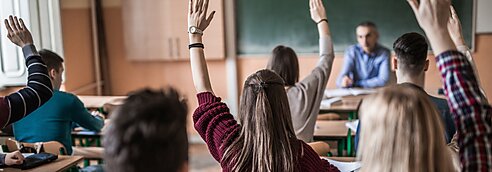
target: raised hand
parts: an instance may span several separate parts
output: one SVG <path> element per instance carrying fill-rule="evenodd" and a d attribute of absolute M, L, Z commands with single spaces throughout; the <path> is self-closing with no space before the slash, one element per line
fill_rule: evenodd
<path fill-rule="evenodd" d="M 465 45 L 465 42 L 462 34 L 462 30 L 461 23 L 455 10 L 453 6 L 450 7 L 451 13 L 447 27 L 451 37 L 453 41 L 456 46 L 460 46 Z"/>
<path fill-rule="evenodd" d="M 322 21 L 323 19 L 327 19 L 326 14 L 326 12 L 322 2 L 322 0 L 310 0 L 309 2 L 311 18 L 314 22 L 318 23 Z"/>
<path fill-rule="evenodd" d="M 5 21 L 6 28 L 8 32 L 7 37 L 15 44 L 21 47 L 25 47 L 24 46 L 29 44 L 33 44 L 33 39 L 30 32 L 29 31 L 25 25 L 22 19 L 17 19 L 17 17 L 15 16 L 9 16 L 9 20 L 5 19 L 4 23 Z"/>
<path fill-rule="evenodd" d="M 209 25 L 214 17 L 215 11 L 212 11 L 212 13 L 206 19 L 209 2 L 209 0 L 190 0 L 189 4 L 188 25 L 189 28 L 193 26 L 196 27 L 202 31 L 204 31 Z M 196 3 L 193 2 L 195 1 Z"/>
<path fill-rule="evenodd" d="M 450 14 L 450 0 L 420 0 L 420 5 L 417 0 L 407 0 L 413 11 L 420 26 L 426 34 L 433 49 L 435 56 L 447 51 L 456 49 L 456 47 L 452 41 L 447 28 Z"/>
<path fill-rule="evenodd" d="M 438 29 L 447 28 L 449 17 L 449 9 L 451 4 L 450 0 L 420 0 L 421 5 L 417 0 L 408 0 L 408 1 L 414 12 L 417 20 L 422 29 L 427 32 L 433 29 Z"/>
<path fill-rule="evenodd" d="M 5 165 L 9 166 L 12 165 L 18 165 L 23 163 L 24 158 L 22 154 L 18 151 L 14 151 L 16 152 L 7 153 L 5 156 Z"/>

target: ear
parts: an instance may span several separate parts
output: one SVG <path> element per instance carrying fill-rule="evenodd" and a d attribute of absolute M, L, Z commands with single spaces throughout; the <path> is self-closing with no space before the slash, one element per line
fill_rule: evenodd
<path fill-rule="evenodd" d="M 398 68 L 398 61 L 395 55 L 393 58 L 392 56 L 392 68 L 395 72 Z"/>
<path fill-rule="evenodd" d="M 54 69 L 50 69 L 48 73 L 49 73 L 50 78 L 53 79 L 55 78 L 57 73 L 59 73 Z"/>
<path fill-rule="evenodd" d="M 424 71 L 428 71 L 429 65 L 429 60 L 426 60 L 424 68 Z"/>

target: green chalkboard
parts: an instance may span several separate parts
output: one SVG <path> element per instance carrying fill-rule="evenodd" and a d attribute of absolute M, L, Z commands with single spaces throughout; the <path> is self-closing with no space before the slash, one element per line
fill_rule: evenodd
<path fill-rule="evenodd" d="M 281 44 L 292 47 L 298 53 L 316 53 L 318 50 L 318 34 L 316 26 L 310 17 L 308 0 L 237 0 L 236 7 L 236 11 L 238 54 L 269 54 L 274 47 Z M 380 33 L 380 43 L 391 49 L 393 41 L 402 34 L 409 32 L 414 32 L 423 33 L 418 24 L 411 9 L 406 0 L 323 0 L 326 9 L 334 43 L 335 51 L 339 52 L 343 52 L 347 46 L 356 43 L 355 32 L 356 25 L 364 21 L 372 21 L 376 24 Z M 473 28 L 474 0 L 453 0 L 452 2 L 462 22 L 464 36 L 470 48 L 472 44 Z"/>

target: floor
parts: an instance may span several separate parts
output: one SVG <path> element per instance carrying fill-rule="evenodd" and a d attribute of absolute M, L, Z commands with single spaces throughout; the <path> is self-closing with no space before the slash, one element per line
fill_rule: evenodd
<path fill-rule="evenodd" d="M 217 172 L 222 171 L 220 166 L 218 162 L 212 157 L 208 150 L 207 146 L 204 144 L 190 144 L 189 149 L 190 162 L 189 166 L 190 168 L 190 172 Z"/>

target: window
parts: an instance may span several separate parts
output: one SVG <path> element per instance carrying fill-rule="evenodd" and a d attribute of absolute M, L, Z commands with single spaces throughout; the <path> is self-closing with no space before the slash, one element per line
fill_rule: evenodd
<path fill-rule="evenodd" d="M 63 56 L 63 49 L 61 33 L 60 6 L 58 0 L 0 0 L 0 18 L 2 19 L 0 33 L 0 87 L 11 86 L 18 86 L 25 85 L 27 80 L 27 73 L 24 59 L 21 48 L 14 45 L 7 37 L 7 32 L 3 20 L 5 19 L 10 15 L 15 15 L 22 18 L 32 34 L 37 49 L 45 48 L 52 50 Z"/>

